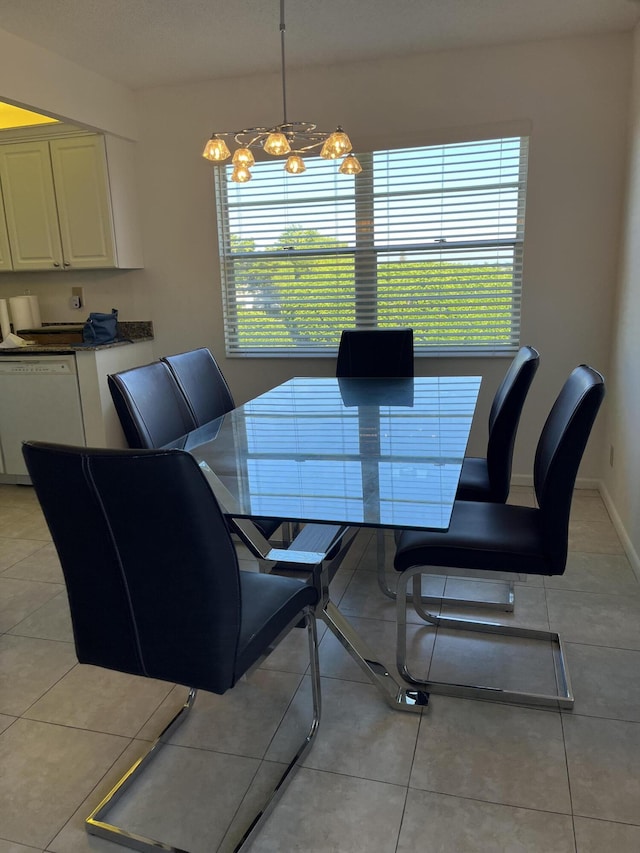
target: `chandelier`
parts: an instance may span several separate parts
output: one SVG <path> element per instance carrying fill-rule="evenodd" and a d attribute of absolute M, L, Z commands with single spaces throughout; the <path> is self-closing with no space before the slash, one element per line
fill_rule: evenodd
<path fill-rule="evenodd" d="M 283 122 L 268 128 L 262 127 L 247 128 L 237 131 L 215 131 L 206 144 L 202 156 L 210 161 L 221 162 L 230 157 L 231 153 L 225 139 L 233 140 L 237 146 L 232 157 L 233 170 L 231 180 L 238 183 L 248 182 L 252 177 L 250 167 L 256 162 L 252 149 L 260 148 L 268 154 L 277 157 L 287 156 L 284 168 L 289 174 L 301 174 L 306 168 L 302 155 L 321 149 L 319 153 L 322 158 L 335 160 L 343 158 L 338 172 L 352 176 L 362 171 L 362 167 L 353 153 L 350 139 L 340 126 L 332 132 L 318 130 L 316 124 L 303 121 L 289 121 L 287 115 L 285 60 L 285 27 L 284 0 L 280 0 L 281 74 L 282 80 Z"/>

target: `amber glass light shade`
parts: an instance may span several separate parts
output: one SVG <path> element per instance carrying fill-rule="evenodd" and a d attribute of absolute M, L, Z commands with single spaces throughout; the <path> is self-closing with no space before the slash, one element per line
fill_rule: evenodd
<path fill-rule="evenodd" d="M 232 159 L 232 163 L 236 166 L 241 166 L 250 167 L 255 163 L 255 159 L 250 149 L 245 147 L 237 149 L 234 153 Z"/>
<path fill-rule="evenodd" d="M 284 169 L 291 174 L 299 174 L 305 171 L 306 167 L 303 158 L 296 154 L 292 154 L 287 160 Z"/>
<path fill-rule="evenodd" d="M 209 160 L 219 162 L 224 160 L 230 156 L 230 152 L 224 140 L 213 136 L 208 141 L 205 146 L 202 156 Z"/>
<path fill-rule="evenodd" d="M 322 148 L 320 156 L 326 159 L 337 159 L 347 154 L 352 149 L 352 145 L 348 136 L 339 126 L 327 139 Z"/>
<path fill-rule="evenodd" d="M 246 182 L 250 180 L 252 176 L 249 168 L 243 165 L 237 165 L 234 169 L 231 176 L 231 181 L 238 183 L 242 183 Z"/>
<path fill-rule="evenodd" d="M 362 170 L 362 166 L 354 154 L 348 154 L 344 159 L 339 169 L 339 173 L 352 175 L 359 174 Z"/>
<path fill-rule="evenodd" d="M 284 133 L 278 132 L 270 133 L 264 144 L 264 151 L 274 156 L 280 156 L 289 153 L 290 149 L 289 141 L 287 139 Z"/>

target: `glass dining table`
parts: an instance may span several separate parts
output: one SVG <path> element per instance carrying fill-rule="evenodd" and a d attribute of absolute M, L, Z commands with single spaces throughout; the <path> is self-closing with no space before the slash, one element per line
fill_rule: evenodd
<path fill-rule="evenodd" d="M 256 555 L 281 567 L 295 562 L 299 550 L 318 553 L 318 569 L 313 578 L 322 590 L 318 613 L 393 708 L 417 712 L 428 702 L 428 694 L 398 683 L 366 645 L 330 598 L 329 580 L 359 528 L 447 530 L 481 383 L 479 376 L 437 376 L 408 378 L 374 378 L 294 377 L 169 445 L 188 451 L 198 462 L 220 504 Z M 304 525 L 288 549 L 274 549 L 253 527 L 251 518 L 274 518 Z"/>

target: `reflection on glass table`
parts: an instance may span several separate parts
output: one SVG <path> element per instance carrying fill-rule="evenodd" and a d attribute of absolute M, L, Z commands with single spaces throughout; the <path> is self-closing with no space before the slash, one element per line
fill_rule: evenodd
<path fill-rule="evenodd" d="M 211 481 L 225 510 L 237 517 L 257 516 L 378 527 L 447 529 L 479 389 L 479 376 L 396 379 L 293 378 L 173 444 L 187 449 L 212 472 Z"/>

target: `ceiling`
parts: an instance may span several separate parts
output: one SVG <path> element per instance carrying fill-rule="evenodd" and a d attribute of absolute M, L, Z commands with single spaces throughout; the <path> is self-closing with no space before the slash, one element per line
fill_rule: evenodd
<path fill-rule="evenodd" d="M 279 0 L 55 0 L 0 0 L 0 27 L 134 90 L 280 69 Z M 287 67 L 401 56 L 435 50 L 565 36 L 627 31 L 640 19 L 640 5 L 632 0 L 288 0 L 286 11 L 286 45 Z"/>

